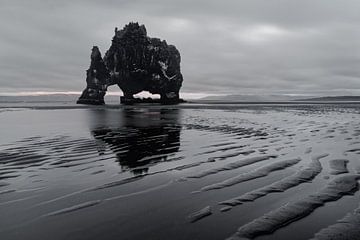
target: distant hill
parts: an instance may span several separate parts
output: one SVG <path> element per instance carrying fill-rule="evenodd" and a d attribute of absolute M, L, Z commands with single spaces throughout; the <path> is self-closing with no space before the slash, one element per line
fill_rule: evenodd
<path fill-rule="evenodd" d="M 355 101 L 360 101 L 360 96 L 332 96 L 316 97 L 314 96 L 309 98 L 309 96 L 303 97 L 288 95 L 225 95 L 221 96 L 211 96 L 199 99 L 198 101 L 203 102 L 201 101 L 208 102 L 227 102 L 231 103 L 242 102 L 291 102 L 293 101 L 298 102 L 302 101 L 307 102 L 324 102 L 328 101 L 329 102 L 346 101 L 350 102 Z"/>
<path fill-rule="evenodd" d="M 327 96 L 325 97 L 308 98 L 304 99 L 297 99 L 294 101 L 331 101 L 350 101 L 348 102 L 355 101 L 360 101 L 360 96 Z"/>
<path fill-rule="evenodd" d="M 37 102 L 61 102 L 76 101 L 76 100 L 79 96 L 80 95 L 72 94 L 51 94 L 47 95 L 39 95 L 19 96 L 0 96 L 0 102 L 5 103 L 9 103 L 32 102 L 36 103 Z"/>
<path fill-rule="evenodd" d="M 0 94 L 0 103 L 35 103 L 54 102 L 71 102 L 76 103 L 76 102 L 80 95 L 78 94 L 46 94 L 44 95 L 40 95 L 18 96 L 1 96 Z M 113 95 L 107 95 L 104 99 L 108 102 L 120 102 L 120 100 L 119 96 Z"/>
<path fill-rule="evenodd" d="M 299 96 L 281 95 L 252 95 L 248 94 L 250 95 L 231 95 L 215 96 L 211 96 L 199 99 L 200 101 L 213 102 L 267 102 L 286 101 L 290 101 L 299 100 Z"/>

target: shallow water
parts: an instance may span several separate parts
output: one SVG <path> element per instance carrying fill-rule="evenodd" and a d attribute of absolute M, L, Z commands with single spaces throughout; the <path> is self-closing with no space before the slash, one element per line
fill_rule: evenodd
<path fill-rule="evenodd" d="M 257 237 L 261 239 L 289 239 L 296 231 L 296 239 L 311 239 L 322 229 L 334 224 L 359 206 L 358 181 L 357 175 L 360 169 L 360 125 L 359 118 L 360 104 L 258 104 L 254 105 L 218 104 L 188 104 L 176 106 L 149 106 L 121 107 L 117 106 L 85 107 L 73 105 L 52 106 L 48 105 L 4 106 L 0 110 L 0 239 L 222 239 L 244 237 L 244 228 L 248 238 Z M 325 205 L 308 203 L 328 194 L 329 185 L 334 197 L 319 201 Z M 288 206 L 300 205 L 305 207 L 290 212 Z M 266 233 L 256 223 L 268 226 Z M 269 224 L 275 220 L 282 222 L 275 226 Z M 337 177 L 354 182 L 336 181 Z M 337 184 L 336 191 L 332 189 L 334 180 Z M 229 207 L 222 203 L 232 203 Z"/>

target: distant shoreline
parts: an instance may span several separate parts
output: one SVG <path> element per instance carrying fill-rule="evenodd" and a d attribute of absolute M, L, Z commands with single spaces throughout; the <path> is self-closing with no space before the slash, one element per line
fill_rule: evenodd
<path fill-rule="evenodd" d="M 142 109 L 140 108 L 149 109 L 222 109 L 245 109 L 252 106 L 261 108 L 282 107 L 300 107 L 312 105 L 317 106 L 335 107 L 339 106 L 343 107 L 356 108 L 360 107 L 360 102 L 358 101 L 347 102 L 343 101 L 328 102 L 322 101 L 315 102 L 305 101 L 300 101 L 258 102 L 222 102 L 188 101 L 187 103 L 172 105 L 150 104 L 145 104 L 123 105 L 119 103 L 114 103 L 102 105 L 85 105 L 69 102 L 27 103 L 22 102 L 20 103 L 4 103 L 0 102 L 0 109 L 15 109 L 42 110 L 65 110 L 88 109 Z"/>

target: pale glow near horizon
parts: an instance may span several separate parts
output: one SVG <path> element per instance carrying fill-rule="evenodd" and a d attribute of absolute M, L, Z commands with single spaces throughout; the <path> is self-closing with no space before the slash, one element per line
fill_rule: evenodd
<path fill-rule="evenodd" d="M 54 95 L 79 95 L 83 92 L 77 91 L 24 91 L 20 92 L 0 92 L 0 96 L 35 96 Z M 210 96 L 222 96 L 227 94 L 200 93 L 188 93 L 184 92 L 186 93 L 180 93 L 180 97 L 187 99 L 198 99 Z M 160 96 L 158 95 L 154 95 L 147 92 L 142 92 L 134 96 L 139 97 L 145 98 L 149 97 L 157 98 Z M 118 91 L 108 91 L 106 95 L 107 96 L 123 96 L 122 92 Z"/>

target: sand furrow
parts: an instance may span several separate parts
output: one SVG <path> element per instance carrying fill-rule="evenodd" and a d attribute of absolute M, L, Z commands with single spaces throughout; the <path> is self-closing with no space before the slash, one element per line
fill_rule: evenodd
<path fill-rule="evenodd" d="M 94 206 L 102 202 L 100 201 L 102 200 L 94 200 L 96 201 L 91 201 L 83 203 L 66 208 L 56 211 L 44 215 L 41 217 L 46 217 L 59 215 L 68 213 L 80 210 L 86 208 Z"/>
<path fill-rule="evenodd" d="M 16 192 L 16 190 L 14 189 L 6 189 L 8 190 L 4 190 L 0 191 L 0 195 L 11 193 Z"/>
<path fill-rule="evenodd" d="M 224 142 L 216 143 L 208 146 L 200 147 L 203 148 L 209 148 L 220 147 L 230 145 L 237 143 L 235 142 L 231 141 L 233 142 Z"/>
<path fill-rule="evenodd" d="M 347 175 L 343 176 L 339 176 L 330 182 L 322 189 L 317 193 L 309 195 L 302 199 L 285 205 L 262 216 L 245 225 L 241 226 L 234 235 L 227 240 L 252 239 L 261 235 L 269 234 L 293 222 L 305 217 L 311 213 L 317 208 L 323 206 L 326 202 L 335 201 L 346 195 L 352 195 L 358 188 L 358 179 L 360 179 L 360 175 Z"/>
<path fill-rule="evenodd" d="M 230 163 L 218 168 L 215 168 L 203 171 L 196 174 L 191 175 L 186 178 L 200 178 L 205 177 L 210 175 L 219 173 L 219 172 L 231 170 L 256 163 L 262 161 L 268 160 L 274 158 L 275 158 L 279 155 L 263 155 L 265 156 L 260 156 L 242 159 L 238 161 Z"/>
<path fill-rule="evenodd" d="M 121 199 L 131 197 L 140 195 L 148 193 L 159 190 L 165 188 L 169 186 L 173 183 L 173 181 L 169 181 L 169 182 L 152 187 L 150 187 L 146 189 L 140 191 L 128 193 L 129 194 L 124 194 L 116 196 L 110 197 L 103 200 L 105 201 L 109 201 Z"/>
<path fill-rule="evenodd" d="M 329 164 L 331 169 L 330 174 L 335 175 L 341 174 L 344 173 L 348 173 L 347 165 L 349 161 L 345 159 L 332 159 Z"/>
<path fill-rule="evenodd" d="M 281 170 L 294 165 L 300 162 L 301 160 L 300 158 L 297 158 L 293 159 L 285 160 L 281 161 L 272 163 L 256 169 L 247 173 L 244 173 L 217 183 L 212 184 L 201 188 L 200 191 L 206 191 L 218 189 L 222 189 L 228 187 L 244 182 L 258 178 L 267 176 L 269 174 L 274 171 L 276 171 Z"/>
<path fill-rule="evenodd" d="M 119 186 L 136 181 L 143 178 L 145 176 L 143 175 L 139 175 L 134 177 L 126 178 L 121 180 L 115 181 L 108 183 L 105 184 L 100 186 L 91 188 L 85 191 L 95 191 L 110 188 Z"/>
<path fill-rule="evenodd" d="M 247 146 L 248 145 L 238 145 L 234 146 L 230 146 L 221 148 L 217 148 L 212 150 L 210 150 L 196 154 L 197 155 L 201 155 L 214 153 L 219 152 L 223 152 L 231 150 L 241 149 Z"/>
<path fill-rule="evenodd" d="M 360 239 L 360 207 L 356 208 L 353 212 L 349 213 L 343 218 L 337 221 L 338 222 L 325 228 L 316 233 L 313 239 L 314 240 L 353 240 Z"/>
<path fill-rule="evenodd" d="M 234 206 L 242 204 L 245 202 L 253 201 L 257 199 L 265 196 L 271 193 L 278 192 L 283 192 L 289 189 L 297 186 L 302 183 L 311 181 L 313 179 L 321 172 L 322 168 L 321 164 L 319 160 L 329 155 L 330 154 L 324 154 L 313 157 L 309 165 L 305 168 L 300 170 L 294 174 L 284 178 L 284 179 L 280 180 L 269 185 L 263 187 L 244 194 L 240 196 L 227 200 L 218 203 L 222 205 Z M 226 210 L 230 210 L 227 207 Z"/>
<path fill-rule="evenodd" d="M 200 210 L 189 215 L 190 222 L 195 222 L 199 220 L 212 214 L 211 209 L 211 207 L 209 206 L 206 207 Z"/>
<path fill-rule="evenodd" d="M 211 159 L 218 160 L 224 160 L 230 158 L 236 157 L 242 155 L 246 156 L 247 155 L 254 153 L 255 153 L 255 150 L 249 150 L 245 151 L 240 151 L 232 153 L 225 154 L 218 156 L 214 157 L 210 157 Z"/>

